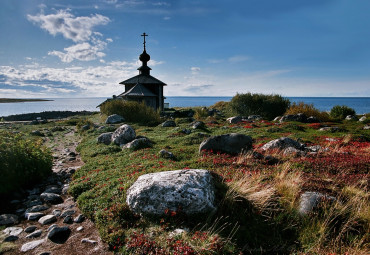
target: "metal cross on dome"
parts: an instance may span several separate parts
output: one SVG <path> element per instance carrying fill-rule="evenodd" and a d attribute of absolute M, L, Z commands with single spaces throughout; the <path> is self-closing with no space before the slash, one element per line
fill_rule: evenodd
<path fill-rule="evenodd" d="M 144 32 L 141 36 L 143 36 L 144 38 L 144 44 L 143 42 L 144 46 L 144 50 L 146 50 L 146 42 L 145 37 L 147 36 L 149 35 Z"/>

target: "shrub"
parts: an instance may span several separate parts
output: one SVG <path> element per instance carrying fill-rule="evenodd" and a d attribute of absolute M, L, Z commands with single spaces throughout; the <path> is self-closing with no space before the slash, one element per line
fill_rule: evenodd
<path fill-rule="evenodd" d="M 247 94 L 238 94 L 232 98 L 229 104 L 232 110 L 235 114 L 248 116 L 249 115 L 260 115 L 266 118 L 271 120 L 277 116 L 284 114 L 287 109 L 290 105 L 290 100 L 282 97 L 282 96 L 273 94 L 269 95 L 259 94 L 245 93 Z"/>
<path fill-rule="evenodd" d="M 36 183 L 50 174 L 52 167 L 52 156 L 50 151 L 41 145 L 41 140 L 33 141 L 25 138 L 20 134 L 13 134 L 9 132 L 0 132 L 0 195 L 5 195 L 22 187 L 27 187 Z"/>
<path fill-rule="evenodd" d="M 120 115 L 125 118 L 126 121 L 144 124 L 154 125 L 160 123 L 160 114 L 152 108 L 146 105 L 145 102 L 128 101 L 120 100 L 112 100 L 103 104 L 100 108 L 102 113 L 108 115 L 116 114 Z"/>
<path fill-rule="evenodd" d="M 204 107 L 199 107 L 195 108 L 195 113 L 194 115 L 195 119 L 200 120 L 202 120 L 208 117 L 208 109 Z"/>
<path fill-rule="evenodd" d="M 326 112 L 322 112 L 317 109 L 312 105 L 314 104 L 305 104 L 304 102 L 300 102 L 296 103 L 294 102 L 285 113 L 285 114 L 289 114 L 294 115 L 299 113 L 303 113 L 304 114 L 308 117 L 314 116 L 315 117 L 319 120 L 324 122 L 330 120 L 330 117 Z"/>
<path fill-rule="evenodd" d="M 347 115 L 354 115 L 356 114 L 355 110 L 351 108 L 344 105 L 343 106 L 337 105 L 333 107 L 330 112 L 330 116 L 334 118 L 341 119 L 345 119 Z"/>

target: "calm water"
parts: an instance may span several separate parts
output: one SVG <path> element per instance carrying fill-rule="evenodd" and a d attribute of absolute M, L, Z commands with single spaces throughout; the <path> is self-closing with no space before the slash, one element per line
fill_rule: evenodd
<path fill-rule="evenodd" d="M 48 111 L 98 111 L 99 109 L 95 107 L 106 99 L 104 96 L 99 98 L 60 98 L 50 99 L 54 101 L 31 102 L 17 103 L 0 103 L 0 116 L 5 116 L 24 113 L 28 113 Z M 288 97 L 291 102 L 303 102 L 308 104 L 312 104 L 321 111 L 329 111 L 334 105 L 345 105 L 354 109 L 357 114 L 370 113 L 370 97 Z M 164 101 L 168 103 L 170 107 L 181 107 L 204 106 L 210 106 L 219 101 L 230 101 L 231 97 L 166 97 L 168 98 Z"/>

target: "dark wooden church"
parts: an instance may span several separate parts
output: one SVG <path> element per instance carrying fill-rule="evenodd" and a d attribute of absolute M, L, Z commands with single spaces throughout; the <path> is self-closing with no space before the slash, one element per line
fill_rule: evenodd
<path fill-rule="evenodd" d="M 140 74 L 119 83 L 125 85 L 125 91 L 116 98 L 131 101 L 143 101 L 149 106 L 155 109 L 163 110 L 164 106 L 164 101 L 165 97 L 163 95 L 163 87 L 167 85 L 161 81 L 150 75 L 151 68 L 146 64 L 150 59 L 150 55 L 146 51 L 146 44 L 145 37 L 149 35 L 143 33 L 144 41 L 144 48 L 143 52 L 138 59 L 142 62 L 142 66 L 138 68 Z"/>

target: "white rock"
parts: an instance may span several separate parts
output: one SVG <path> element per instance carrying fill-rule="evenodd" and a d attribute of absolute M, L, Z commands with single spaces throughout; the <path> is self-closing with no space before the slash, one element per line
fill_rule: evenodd
<path fill-rule="evenodd" d="M 84 243 L 97 244 L 98 242 L 94 240 L 86 238 L 83 238 L 81 241 L 81 243 Z"/>
<path fill-rule="evenodd" d="M 176 211 L 181 207 L 181 211 L 188 215 L 203 214 L 213 212 L 216 207 L 214 203 L 215 195 L 213 179 L 209 171 L 200 169 L 192 169 L 188 170 L 179 170 L 141 175 L 136 182 L 128 189 L 126 201 L 132 211 L 139 214 L 158 215 L 164 215 L 166 210 Z"/>
<path fill-rule="evenodd" d="M 286 137 L 281 137 L 281 138 L 273 140 L 267 143 L 260 148 L 263 150 L 279 149 L 280 150 L 285 149 L 289 147 L 292 147 L 299 150 L 302 148 L 302 145 L 298 142 L 290 138 Z"/>
<path fill-rule="evenodd" d="M 46 241 L 43 239 L 40 240 L 38 240 L 30 242 L 23 244 L 20 250 L 23 252 L 26 252 L 35 248 L 40 245 L 44 242 Z"/>
<path fill-rule="evenodd" d="M 23 232 L 23 229 L 20 227 L 9 227 L 5 229 L 4 228 L 3 233 L 5 233 L 6 235 L 17 236 Z"/>
<path fill-rule="evenodd" d="M 300 199 L 299 210 L 298 210 L 301 215 L 306 215 L 310 213 L 316 208 L 320 205 L 319 204 L 325 201 L 331 202 L 337 199 L 336 198 L 331 196 L 330 196 L 317 192 L 306 192 L 301 195 Z"/>
<path fill-rule="evenodd" d="M 115 144 L 119 145 L 128 143 L 135 139 L 136 135 L 135 130 L 130 126 L 126 124 L 124 124 L 114 131 L 112 135 L 112 140 Z"/>
<path fill-rule="evenodd" d="M 126 120 L 121 116 L 117 114 L 113 114 L 113 115 L 108 116 L 105 122 L 107 124 L 113 124 L 120 123 Z"/>
<path fill-rule="evenodd" d="M 46 225 L 57 221 L 57 219 L 55 215 L 47 215 L 42 217 L 37 221 L 41 224 L 44 225 Z"/>

